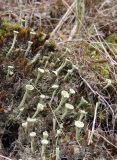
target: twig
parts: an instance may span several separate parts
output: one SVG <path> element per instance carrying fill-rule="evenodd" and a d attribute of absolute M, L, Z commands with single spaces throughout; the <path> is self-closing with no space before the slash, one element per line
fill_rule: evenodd
<path fill-rule="evenodd" d="M 107 58 L 107 61 L 108 59 L 110 63 L 113 67 L 113 65 L 117 65 L 117 62 L 114 60 L 112 58 L 107 51 L 102 42 L 97 30 L 94 24 L 94 27 L 98 36 L 98 38 L 100 42 L 101 46 L 104 51 L 105 55 L 106 53 L 105 58 Z"/>
<path fill-rule="evenodd" d="M 106 58 L 109 62 L 112 68 L 114 69 L 115 65 L 117 65 L 117 62 L 114 60 L 113 59 L 109 54 L 106 49 L 101 40 L 101 36 L 99 36 L 96 26 L 94 24 L 94 28 L 98 36 L 99 41 L 102 48 L 104 52 L 103 53 L 104 58 Z M 116 76 L 115 75 L 115 77 L 116 77 Z"/>
<path fill-rule="evenodd" d="M 95 126 L 97 114 L 97 110 L 100 104 L 100 102 L 97 102 L 96 105 L 95 110 L 93 123 L 92 128 L 92 129 L 89 139 L 88 144 L 89 146 L 92 141 L 93 136 L 95 131 Z"/>
<path fill-rule="evenodd" d="M 1 158 L 5 158 L 7 160 L 13 160 L 9 158 L 4 156 L 0 155 Z"/>
<path fill-rule="evenodd" d="M 94 134 L 94 135 L 98 137 L 101 137 L 102 138 L 108 143 L 117 149 L 117 146 L 116 146 L 108 140 L 103 136 L 98 133 L 97 132 L 96 130 Z"/>
<path fill-rule="evenodd" d="M 77 24 L 76 22 L 73 28 L 70 33 L 68 40 L 69 41 L 71 41 L 73 38 L 77 31 Z"/>
<path fill-rule="evenodd" d="M 67 19 L 70 14 L 71 14 L 73 9 L 75 8 L 75 3 L 76 5 L 75 0 L 70 7 L 68 9 L 61 19 L 56 27 L 52 32 L 50 36 L 51 37 L 55 35 L 55 34 L 62 26 Z"/>
<path fill-rule="evenodd" d="M 78 37 L 80 34 L 80 32 L 83 25 L 84 16 L 85 12 L 85 5 L 84 0 L 75 0 L 76 2 L 76 13 L 77 27 L 77 31 Z"/>
<path fill-rule="evenodd" d="M 62 0 L 64 6 L 68 8 L 69 7 L 70 7 L 68 3 L 64 0 Z"/>

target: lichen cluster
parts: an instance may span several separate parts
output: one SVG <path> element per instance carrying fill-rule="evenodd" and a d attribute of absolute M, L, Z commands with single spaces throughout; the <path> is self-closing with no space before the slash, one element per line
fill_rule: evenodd
<path fill-rule="evenodd" d="M 0 78 L 2 89 L 0 96 L 1 100 L 1 104 L 4 114 L 7 110 L 8 118 L 7 116 L 8 123 L 16 124 L 17 135 L 10 143 L 8 147 L 5 146 L 5 141 L 6 135 L 9 141 L 9 136 L 4 132 L 1 136 L 3 147 L 7 152 L 11 152 L 14 148 L 11 150 L 9 149 L 15 141 L 18 151 L 17 156 L 24 159 L 28 155 L 36 158 L 41 156 L 43 160 L 46 156 L 47 159 L 52 159 L 52 157 L 58 157 L 58 160 L 63 157 L 62 152 L 64 146 L 72 144 L 71 148 L 79 150 L 77 157 L 83 156 L 81 148 L 87 148 L 89 138 L 96 104 L 99 102 L 100 107 L 97 114 L 97 121 L 96 126 L 100 125 L 102 130 L 111 129 L 111 123 L 113 122 L 112 115 L 110 108 L 113 107 L 113 113 L 116 109 L 112 105 L 112 104 L 116 106 L 116 96 L 116 90 L 117 84 L 111 80 L 111 76 L 109 66 L 107 62 L 102 62 L 102 57 L 98 51 L 86 46 L 86 51 L 84 55 L 84 63 L 89 60 L 89 69 L 95 73 L 100 80 L 103 76 L 103 84 L 96 84 L 95 87 L 100 88 L 100 92 L 98 94 L 91 91 L 90 87 L 87 86 L 80 74 L 79 68 L 69 59 L 62 55 L 54 39 L 50 39 L 49 34 L 48 35 L 42 32 L 32 30 L 31 28 L 27 28 L 15 23 L 11 23 L 4 20 L 1 25 L 0 34 L 0 43 L 1 47 L 0 56 L 0 64 L 1 74 Z M 18 32 L 15 44 L 11 50 L 11 54 L 7 56 L 9 50 L 12 45 L 13 35 L 14 30 Z M 100 140 L 96 135 L 92 137 L 92 143 L 89 148 L 93 150 L 93 144 L 98 140 L 100 146 Z M 109 126 L 105 126 L 107 113 L 109 117 Z M 21 150 L 19 144 L 16 142 L 17 138 L 24 150 L 24 152 Z M 105 100 L 107 94 L 111 94 L 110 98 Z M 32 42 L 29 49 L 28 46 L 28 41 Z M 27 155 L 23 154 L 28 150 Z M 77 156 L 73 154 L 73 158 Z M 27 55 L 25 54 L 27 50 L 28 49 Z M 85 68 L 85 65 L 80 68 Z M 67 154 L 65 153 L 68 159 L 69 158 Z M 91 157 L 95 156 L 92 153 Z M 36 32 L 33 34 L 30 32 Z M 104 99 L 100 98 L 104 97 Z"/>

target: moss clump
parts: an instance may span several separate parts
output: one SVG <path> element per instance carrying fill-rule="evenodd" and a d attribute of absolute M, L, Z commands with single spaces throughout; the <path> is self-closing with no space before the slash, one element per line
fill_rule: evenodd
<path fill-rule="evenodd" d="M 116 56 L 117 54 L 117 34 L 115 33 L 114 33 L 110 35 L 106 38 L 106 40 L 110 48 Z"/>
<path fill-rule="evenodd" d="M 107 42 L 112 43 L 117 43 L 117 34 L 116 33 L 112 33 L 114 34 L 109 35 L 106 39 Z"/>
<path fill-rule="evenodd" d="M 46 34 L 42 32 L 38 32 L 37 35 L 39 44 L 40 43 L 44 43 L 45 40 L 47 35 Z"/>
<path fill-rule="evenodd" d="M 95 64 L 93 67 L 95 73 L 96 72 L 105 78 L 109 78 L 110 74 L 109 69 L 109 67 L 107 63 L 102 63 L 104 64 L 97 63 L 99 64 Z"/>
<path fill-rule="evenodd" d="M 106 61 L 99 52 L 100 51 L 98 51 L 94 49 L 89 50 L 91 49 L 89 47 L 89 49 L 86 56 L 88 56 L 85 58 L 90 60 L 89 61 L 93 63 L 90 63 L 91 68 L 94 72 L 94 73 L 98 73 L 96 74 L 100 75 L 105 78 L 109 78 L 110 74 L 108 63 Z"/>
<path fill-rule="evenodd" d="M 49 51 L 54 51 L 56 47 L 56 43 L 55 40 L 51 39 L 47 42 L 47 44 L 46 45 Z"/>
<path fill-rule="evenodd" d="M 2 47 L 7 41 L 12 35 L 13 37 L 13 31 L 15 30 L 19 31 L 20 27 L 21 26 L 17 23 L 11 23 L 5 20 L 2 20 L 0 31 L 0 47 Z"/>
<path fill-rule="evenodd" d="M 18 35 L 19 39 L 25 40 L 24 41 L 30 38 L 30 33 L 31 29 L 30 28 L 26 28 L 22 27 L 21 29 L 20 27 L 19 33 L 19 37 Z"/>
<path fill-rule="evenodd" d="M 102 121 L 106 120 L 105 119 L 105 113 L 101 111 L 99 114 L 99 119 Z"/>
<path fill-rule="evenodd" d="M 17 23 L 11 23 L 5 20 L 2 22 L 2 24 L 0 32 L 0 36 L 6 36 L 4 37 L 9 36 L 13 33 L 14 30 L 19 30 L 21 28 L 19 24 Z"/>
<path fill-rule="evenodd" d="M 101 58 L 101 57 L 98 51 L 95 50 L 90 53 L 90 57 L 96 61 L 96 60 L 100 60 Z"/>
<path fill-rule="evenodd" d="M 4 36 L 6 32 L 4 31 L 6 30 L 0 29 L 0 38 Z"/>

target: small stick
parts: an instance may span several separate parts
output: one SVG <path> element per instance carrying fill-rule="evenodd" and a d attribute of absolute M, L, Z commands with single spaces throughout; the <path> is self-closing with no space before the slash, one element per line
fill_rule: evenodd
<path fill-rule="evenodd" d="M 107 142 L 107 143 L 111 145 L 117 149 L 117 146 L 116 146 L 103 136 L 98 133 L 97 134 L 97 130 L 94 134 L 96 137 L 100 137 L 104 139 L 103 140 Z"/>
<path fill-rule="evenodd" d="M 95 126 L 97 114 L 97 110 L 100 104 L 98 101 L 96 104 L 94 115 L 94 118 L 92 128 L 92 129 L 89 139 L 88 144 L 89 146 L 92 141 L 93 136 L 95 131 Z"/>
<path fill-rule="evenodd" d="M 60 29 L 65 22 L 68 18 L 69 16 L 72 12 L 72 11 L 75 7 L 76 2 L 74 1 L 70 7 L 68 9 L 61 19 L 56 27 L 52 32 L 50 36 L 51 37 L 53 37 L 58 30 L 60 30 Z"/>
<path fill-rule="evenodd" d="M 71 31 L 71 32 L 69 36 L 68 41 L 71 41 L 75 35 L 77 31 L 77 23 L 76 23 Z"/>
<path fill-rule="evenodd" d="M 5 158 L 7 160 L 13 160 L 9 158 L 4 156 L 0 155 L 1 158 Z"/>

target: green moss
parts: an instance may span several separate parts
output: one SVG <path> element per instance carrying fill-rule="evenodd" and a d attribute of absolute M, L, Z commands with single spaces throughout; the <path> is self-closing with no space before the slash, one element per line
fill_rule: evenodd
<path fill-rule="evenodd" d="M 100 121 L 105 120 L 105 114 L 102 112 L 99 113 L 99 119 L 102 120 Z"/>
<path fill-rule="evenodd" d="M 4 21 L 3 24 L 4 29 L 8 32 L 8 31 L 11 32 L 14 30 L 19 30 L 21 28 L 20 25 L 21 24 L 15 23 L 11 23 L 7 21 Z"/>
<path fill-rule="evenodd" d="M 95 73 L 96 72 L 101 75 L 105 78 L 109 78 L 110 72 L 109 71 L 108 64 L 106 63 L 102 64 L 98 63 L 99 64 L 95 64 L 93 67 Z"/>
<path fill-rule="evenodd" d="M 14 30 L 19 30 L 20 29 L 20 25 L 17 23 L 11 23 L 5 20 L 2 22 L 2 23 L 0 31 L 0 36 L 6 36 L 4 37 L 9 36 L 13 33 Z"/>
<path fill-rule="evenodd" d="M 112 109 L 115 111 L 117 107 L 116 103 L 115 105 L 112 105 Z"/>
<path fill-rule="evenodd" d="M 5 30 L 0 29 L 0 37 L 3 37 L 5 34 L 6 33 Z"/>
<path fill-rule="evenodd" d="M 43 43 L 44 42 L 46 38 L 46 34 L 42 32 L 38 32 L 37 34 L 38 40 L 38 42 Z"/>
<path fill-rule="evenodd" d="M 90 57 L 95 60 L 99 60 L 101 57 L 99 53 L 100 52 L 98 52 L 95 50 L 90 53 Z"/>
<path fill-rule="evenodd" d="M 117 43 L 117 34 L 116 33 L 112 33 L 114 34 L 109 35 L 106 39 L 107 42 L 112 43 Z"/>
<path fill-rule="evenodd" d="M 102 55 L 100 53 L 98 49 L 96 49 L 93 47 L 89 45 L 90 46 L 86 46 L 85 50 L 85 54 L 86 58 L 90 59 L 91 61 L 95 61 L 102 60 Z M 100 45 L 98 44 L 94 45 L 97 47 L 95 48 L 100 48 Z"/>
<path fill-rule="evenodd" d="M 47 46 L 49 50 L 50 51 L 54 51 L 56 47 L 56 42 L 52 39 L 50 39 L 47 45 Z"/>
<path fill-rule="evenodd" d="M 113 52 L 113 53 L 117 55 L 117 34 L 115 33 L 114 33 L 110 35 L 106 38 L 106 40 L 110 48 Z"/>
<path fill-rule="evenodd" d="M 110 48 L 113 52 L 116 56 L 117 54 L 117 44 L 108 44 Z"/>

